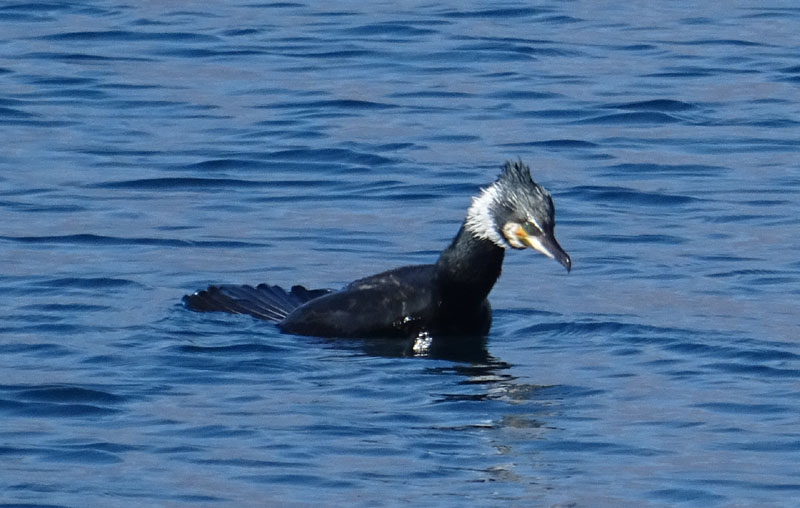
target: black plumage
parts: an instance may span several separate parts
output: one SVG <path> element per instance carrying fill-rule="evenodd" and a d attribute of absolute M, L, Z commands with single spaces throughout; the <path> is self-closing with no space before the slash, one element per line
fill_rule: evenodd
<path fill-rule="evenodd" d="M 506 248 L 522 249 L 530 247 L 558 261 L 569 270 L 572 261 L 556 240 L 554 234 L 554 209 L 551 194 L 532 180 L 528 167 L 521 162 L 506 163 L 498 179 L 474 198 L 464 223 L 450 245 L 444 250 L 435 264 L 402 267 L 357 280 L 340 290 L 309 290 L 297 285 L 288 292 L 279 287 L 262 284 L 256 287 L 227 285 L 213 286 L 184 297 L 185 304 L 192 310 L 240 313 L 275 322 L 282 331 L 295 334 L 325 337 L 399 337 L 482 336 L 488 333 L 491 323 L 491 311 L 488 295 L 500 275 Z"/>

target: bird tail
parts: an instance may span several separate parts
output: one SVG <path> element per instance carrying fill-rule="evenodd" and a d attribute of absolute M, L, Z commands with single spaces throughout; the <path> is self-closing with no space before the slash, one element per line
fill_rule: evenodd
<path fill-rule="evenodd" d="M 292 287 L 288 292 L 279 286 L 262 284 L 255 287 L 248 285 L 228 285 L 210 286 L 205 290 L 198 291 L 183 297 L 183 301 L 187 308 L 200 312 L 225 312 L 237 314 L 247 314 L 260 319 L 279 322 L 296 308 L 308 301 L 328 293 L 332 290 L 322 289 L 309 290 L 302 286 L 297 285 Z"/>

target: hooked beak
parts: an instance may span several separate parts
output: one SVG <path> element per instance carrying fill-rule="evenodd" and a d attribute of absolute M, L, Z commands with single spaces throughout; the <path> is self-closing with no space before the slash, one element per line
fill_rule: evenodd
<path fill-rule="evenodd" d="M 571 270 L 571 259 L 567 252 L 561 247 L 552 233 L 547 233 L 538 236 L 528 235 L 521 227 L 517 231 L 517 237 L 521 242 L 548 257 L 557 261 L 569 271 Z"/>

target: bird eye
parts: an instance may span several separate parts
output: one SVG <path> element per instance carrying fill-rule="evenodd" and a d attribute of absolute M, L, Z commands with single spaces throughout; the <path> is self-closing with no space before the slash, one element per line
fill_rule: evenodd
<path fill-rule="evenodd" d="M 530 236 L 539 236 L 543 235 L 542 229 L 534 222 L 530 221 L 526 221 L 522 226 L 523 230 Z"/>

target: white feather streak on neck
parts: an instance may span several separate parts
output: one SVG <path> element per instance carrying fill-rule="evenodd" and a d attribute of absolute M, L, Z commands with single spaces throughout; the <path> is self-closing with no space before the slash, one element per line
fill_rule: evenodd
<path fill-rule="evenodd" d="M 498 228 L 491 214 L 492 204 L 499 202 L 499 190 L 496 183 L 482 190 L 481 194 L 473 198 L 472 203 L 467 213 L 465 224 L 466 230 L 478 238 L 491 241 L 496 245 L 504 249 L 508 247 L 508 243 L 498 231 Z"/>

